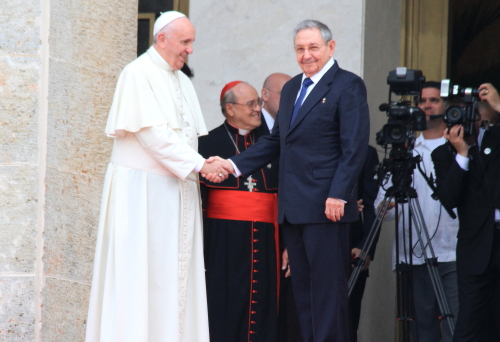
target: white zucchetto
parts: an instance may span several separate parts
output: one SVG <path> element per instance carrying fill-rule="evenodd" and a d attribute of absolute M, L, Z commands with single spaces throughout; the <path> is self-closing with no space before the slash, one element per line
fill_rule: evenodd
<path fill-rule="evenodd" d="M 153 36 L 155 36 L 162 29 L 167 25 L 173 21 L 179 18 L 186 17 L 185 15 L 179 12 L 175 11 L 166 11 L 168 12 L 163 12 L 156 20 L 154 25 Z"/>

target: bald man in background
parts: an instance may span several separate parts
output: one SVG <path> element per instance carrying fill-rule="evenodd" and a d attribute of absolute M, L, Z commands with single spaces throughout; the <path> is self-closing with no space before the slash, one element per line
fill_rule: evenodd
<path fill-rule="evenodd" d="M 275 119 L 278 111 L 280 98 L 282 89 L 285 83 L 289 81 L 292 78 L 290 76 L 282 73 L 274 73 L 269 75 L 264 82 L 263 87 L 261 94 L 262 100 L 264 104 L 262 110 L 262 116 L 265 120 L 265 121 L 270 133 L 273 127 Z"/>

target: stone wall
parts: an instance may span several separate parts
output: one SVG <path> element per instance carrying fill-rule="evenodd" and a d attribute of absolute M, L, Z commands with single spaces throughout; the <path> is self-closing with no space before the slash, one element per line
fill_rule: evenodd
<path fill-rule="evenodd" d="M 104 129 L 117 78 L 122 68 L 135 58 L 136 38 L 137 0 L 78 0 L 74 1 L 56 0 L 36 2 L 21 0 L 13 0 L 1 5 L 0 13 L 0 46 L 0 218 L 0 341 L 73 341 L 84 341 L 85 324 L 90 286 L 102 184 L 112 145 L 111 139 L 105 137 Z"/>
<path fill-rule="evenodd" d="M 388 101 L 388 87 L 386 79 L 389 72 L 399 66 L 400 55 L 401 11 L 402 2 L 398 0 L 378 0 L 376 1 L 366 1 L 365 15 L 364 66 L 363 76 L 368 92 L 368 101 L 370 109 L 370 119 L 371 131 L 370 144 L 377 147 L 380 153 L 383 149 L 375 144 L 375 133 L 381 129 L 387 122 L 386 112 L 380 112 L 378 108 L 380 104 Z M 359 342 L 380 341 L 394 341 L 396 328 L 396 296 L 395 275 L 392 269 L 392 250 L 394 239 L 394 220 L 383 224 L 374 259 L 370 266 L 370 275 L 367 281 L 365 292 L 363 299 L 360 326 L 358 332 Z M 379 153 L 380 160 L 385 156 Z"/>
<path fill-rule="evenodd" d="M 40 113 L 40 91 L 41 59 L 40 23 L 41 11 L 40 3 L 15 0 L 2 3 L 0 13 L 0 194 L 0 341 L 33 341 L 35 328 L 35 279 L 37 220 L 39 197 L 37 189 L 39 173 L 38 156 L 38 136 Z"/>

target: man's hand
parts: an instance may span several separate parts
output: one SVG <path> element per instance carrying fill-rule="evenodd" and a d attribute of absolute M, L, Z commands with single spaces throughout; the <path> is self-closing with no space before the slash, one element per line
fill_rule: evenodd
<path fill-rule="evenodd" d="M 467 143 L 465 142 L 464 137 L 464 127 L 460 125 L 456 125 L 452 127 L 445 129 L 444 134 L 444 138 L 448 140 L 454 147 L 458 151 L 456 152 L 464 157 L 468 157 L 468 151 L 469 147 Z"/>
<path fill-rule="evenodd" d="M 387 217 L 387 213 L 392 209 L 395 207 L 395 202 L 393 201 L 391 201 L 388 206 L 386 211 L 384 215 L 383 221 L 385 221 Z M 377 208 L 377 211 L 380 211 L 381 209 L 382 203 L 384 202 L 380 202 Z"/>
<path fill-rule="evenodd" d="M 366 254 L 366 257 L 364 265 L 363 265 L 361 270 L 364 271 L 368 269 L 371 262 L 371 258 L 369 254 Z M 351 255 L 352 259 L 355 259 L 359 257 L 362 251 L 358 248 L 353 248 L 351 252 Z"/>
<path fill-rule="evenodd" d="M 345 203 L 342 201 L 338 199 L 334 198 L 329 198 L 326 200 L 325 207 L 326 205 L 325 211 L 326 217 L 334 222 L 340 221 L 339 220 L 343 217 L 344 213 L 344 209 Z"/>
<path fill-rule="evenodd" d="M 479 95 L 482 101 L 487 101 L 493 109 L 497 111 L 498 112 L 500 112 L 500 97 L 497 90 L 493 87 L 493 85 L 489 83 L 486 83 L 479 86 L 480 91 Z"/>
<path fill-rule="evenodd" d="M 282 255 L 282 270 L 287 270 L 285 274 L 285 278 L 290 276 L 291 274 L 289 262 L 287 249 L 285 248 Z"/>
<path fill-rule="evenodd" d="M 227 178 L 229 174 L 234 172 L 231 162 L 217 156 L 215 157 L 211 157 L 207 159 L 203 167 L 200 171 L 201 175 L 208 180 L 214 183 L 219 183 L 223 181 Z"/>
<path fill-rule="evenodd" d="M 361 213 L 363 211 L 364 207 L 363 203 L 363 199 L 361 199 L 357 201 L 358 211 L 359 212 Z"/>

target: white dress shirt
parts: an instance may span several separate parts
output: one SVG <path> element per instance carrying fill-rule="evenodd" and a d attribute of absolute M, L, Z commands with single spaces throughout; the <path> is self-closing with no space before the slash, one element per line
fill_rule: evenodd
<path fill-rule="evenodd" d="M 331 58 L 323 67 L 319 72 L 309 78 L 314 82 L 307 88 L 306 94 L 302 102 L 303 103 L 316 85 L 326 73 L 334 64 L 335 62 L 333 58 Z M 303 80 L 308 77 L 304 74 L 303 73 L 302 78 L 301 87 L 298 92 L 296 97 L 296 101 L 297 100 L 300 94 L 302 87 Z"/>
<path fill-rule="evenodd" d="M 262 115 L 264 118 L 270 132 L 271 132 L 274 125 L 275 119 L 270 115 L 266 109 L 262 107 Z"/>
<path fill-rule="evenodd" d="M 439 262 L 450 262 L 456 260 L 456 247 L 457 235 L 459 223 L 458 219 L 452 219 L 438 200 L 432 199 L 431 195 L 433 192 L 417 169 L 415 169 L 413 175 L 412 187 L 416 189 L 419 201 L 434 252 Z M 421 164 L 421 168 L 428 177 L 432 174 L 433 179 L 435 179 L 435 172 L 431 157 L 432 151 L 437 147 L 445 143 L 446 139 L 443 138 L 427 140 L 421 134 L 416 140 L 413 155 L 420 155 L 422 159 Z M 409 263 L 410 259 L 408 241 L 408 204 L 401 205 L 401 203 L 398 208 L 399 220 L 398 230 L 399 236 L 399 256 L 400 262 Z M 413 265 L 419 265 L 425 262 L 421 247 L 415 227 L 412 221 L 412 224 Z M 393 185 L 390 179 L 387 184 L 380 188 L 375 204 L 376 208 L 383 201 L 385 194 L 385 189 Z M 387 212 L 386 220 L 394 220 L 396 210 L 392 209 Z M 423 239 L 424 245 L 428 253 L 428 257 L 431 257 L 425 236 L 424 234 Z M 394 244 L 393 253 L 393 266 L 396 262 L 396 253 Z M 404 218 L 405 231 L 403 233 L 403 216 Z"/>

